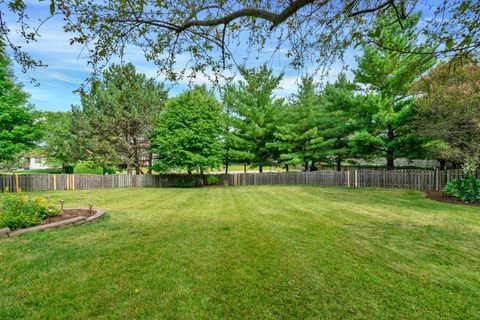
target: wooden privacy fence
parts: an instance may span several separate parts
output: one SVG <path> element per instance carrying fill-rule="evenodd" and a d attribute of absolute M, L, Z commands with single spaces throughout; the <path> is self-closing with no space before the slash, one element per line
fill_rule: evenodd
<path fill-rule="evenodd" d="M 0 174 L 0 186 L 2 191 L 16 192 L 17 191 L 35 191 L 58 190 L 78 190 L 93 189 L 116 188 L 147 187 L 168 187 L 177 186 L 179 183 L 191 181 L 194 179 L 201 179 L 201 175 L 192 175 L 192 176 L 177 174 L 155 175 L 126 175 L 122 174 L 108 175 L 86 174 L 26 174 L 18 175 Z"/>
<path fill-rule="evenodd" d="M 368 187 L 377 188 L 396 188 L 426 190 L 440 190 L 449 182 L 462 177 L 462 170 L 443 170 L 445 171 L 405 169 L 406 170 L 358 170 L 342 171 L 324 170 L 313 172 L 259 173 L 217 174 L 218 184 L 234 186 L 251 185 L 307 185 L 336 186 L 356 188 Z M 174 187 L 196 179 L 201 179 L 205 182 L 208 175 L 195 175 L 173 174 L 151 175 L 106 175 L 84 174 L 34 174 L 16 175 L 0 174 L 0 190 L 9 192 L 24 191 L 71 190 L 142 187 Z M 476 176 L 480 177 L 480 170 Z"/>
<path fill-rule="evenodd" d="M 392 170 L 364 170 L 335 171 L 331 170 L 323 170 L 312 172 L 263 173 L 248 173 L 225 175 L 229 185 L 273 185 L 277 184 L 292 185 L 309 185 L 336 186 L 356 188 L 366 187 L 377 188 L 396 188 L 426 190 L 440 190 L 449 182 L 463 177 L 463 173 L 461 169 L 451 170 L 422 170 L 414 169 Z M 480 170 L 476 175 L 480 178 Z"/>

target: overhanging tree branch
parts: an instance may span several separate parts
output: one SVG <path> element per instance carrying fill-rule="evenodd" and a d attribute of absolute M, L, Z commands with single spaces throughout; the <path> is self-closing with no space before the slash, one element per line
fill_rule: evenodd
<path fill-rule="evenodd" d="M 288 18 L 293 15 L 299 10 L 304 7 L 315 2 L 315 0 L 298 0 L 290 2 L 292 3 L 279 13 L 276 13 L 260 9 L 252 8 L 245 8 L 235 11 L 220 18 L 201 20 L 190 20 L 177 27 L 177 32 L 181 32 L 189 28 L 196 26 L 213 26 L 224 25 L 243 17 L 254 17 L 269 21 L 272 23 L 270 29 L 272 30 Z M 319 4 L 322 5 L 326 4 L 328 0 L 324 0 Z"/>

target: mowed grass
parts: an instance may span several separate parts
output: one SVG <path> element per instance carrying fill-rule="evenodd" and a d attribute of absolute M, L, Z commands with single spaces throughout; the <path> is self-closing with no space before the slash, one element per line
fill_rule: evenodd
<path fill-rule="evenodd" d="M 253 187 L 182 189 L 132 189 L 98 190 L 42 193 L 57 201 L 63 198 L 67 207 L 87 206 L 88 201 L 108 210 L 106 220 L 88 225 L 0 240 L 0 319 L 348 319 L 479 319 L 480 313 L 480 208 L 444 204 L 425 199 L 420 192 L 400 190 L 372 190 L 290 186 L 259 186 Z"/>

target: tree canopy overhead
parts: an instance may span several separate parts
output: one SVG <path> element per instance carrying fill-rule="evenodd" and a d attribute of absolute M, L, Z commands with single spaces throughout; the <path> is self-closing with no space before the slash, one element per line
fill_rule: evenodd
<path fill-rule="evenodd" d="M 293 66 L 300 67 L 307 61 L 322 63 L 341 57 L 346 48 L 364 43 L 372 43 L 381 48 L 385 44 L 374 41 L 380 31 L 372 22 L 388 10 L 393 12 L 390 23 L 403 28 L 405 22 L 413 12 L 423 11 L 420 28 L 416 30 L 417 34 L 440 45 L 427 52 L 416 50 L 417 54 L 434 53 L 438 55 L 451 55 L 477 52 L 480 47 L 480 37 L 476 36 L 480 29 L 480 2 L 475 0 L 434 1 L 424 0 L 352 0 L 348 1 L 328 0 L 209 0 L 196 1 L 188 0 L 168 0 L 164 1 L 150 0 L 135 1 L 127 0 L 50 0 L 50 14 L 62 14 L 65 20 L 64 30 L 73 34 L 70 42 L 83 44 L 90 55 L 90 62 L 97 67 L 107 63 L 112 55 L 123 55 L 126 46 L 133 45 L 143 49 L 147 59 L 156 63 L 160 72 L 164 72 L 171 79 L 176 79 L 185 73 L 194 74 L 208 70 L 218 74 L 235 62 L 230 48 L 246 42 L 253 52 L 272 47 L 274 52 L 285 51 Z M 15 14 L 20 28 L 19 36 L 28 41 L 35 41 L 41 34 L 29 18 L 27 0 L 1 0 L 1 16 Z M 0 22 L 0 33 L 4 35 L 15 53 L 15 59 L 26 68 L 42 64 L 30 56 L 19 45 L 8 40 L 9 27 L 3 18 Z M 399 51 L 404 48 L 388 48 Z"/>

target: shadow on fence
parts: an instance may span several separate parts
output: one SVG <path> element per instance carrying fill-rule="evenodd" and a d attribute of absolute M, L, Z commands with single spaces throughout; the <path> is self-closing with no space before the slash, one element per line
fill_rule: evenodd
<path fill-rule="evenodd" d="M 378 188 L 395 188 L 425 190 L 440 190 L 449 182 L 462 177 L 462 170 L 425 170 L 406 169 L 402 170 L 365 170 L 333 171 L 325 170 L 313 172 L 260 173 L 217 174 L 218 184 L 232 186 L 255 185 L 309 185 L 332 186 L 359 188 L 365 187 Z M 106 175 L 84 174 L 36 174 L 14 175 L 0 174 L 0 186 L 2 191 L 14 192 L 19 191 L 77 190 L 115 188 L 148 187 L 171 187 L 180 186 L 197 179 L 203 179 L 205 184 L 207 175 L 164 174 L 158 175 Z M 480 177 L 480 170 L 476 176 Z"/>

